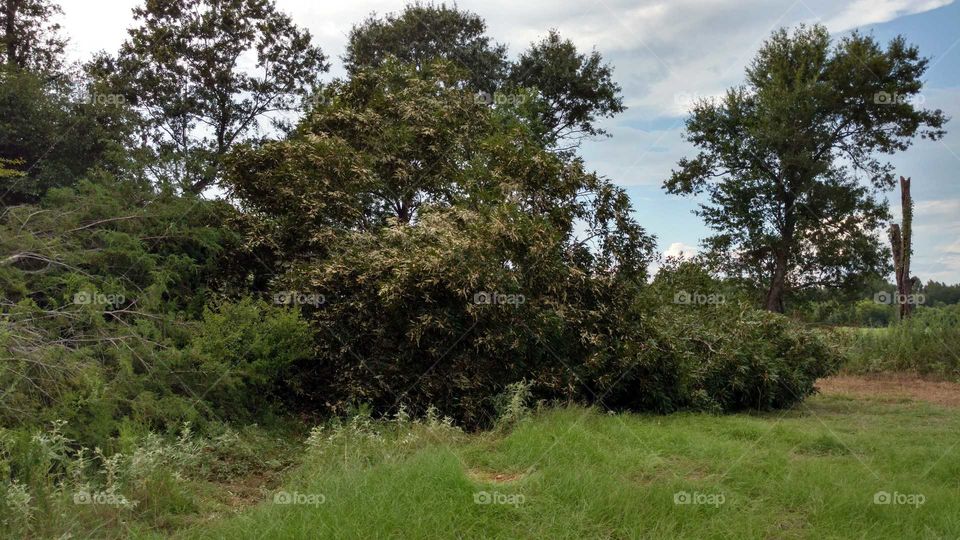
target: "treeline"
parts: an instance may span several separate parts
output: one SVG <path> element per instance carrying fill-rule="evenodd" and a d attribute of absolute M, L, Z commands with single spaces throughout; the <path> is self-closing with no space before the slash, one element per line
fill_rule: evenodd
<path fill-rule="evenodd" d="M 510 61 L 505 46 L 491 41 L 479 16 L 445 6 L 411 5 L 399 14 L 370 19 L 353 28 L 346 54 L 348 76 L 320 85 L 327 56 L 310 43 L 310 35 L 267 2 L 240 2 L 211 9 L 199 0 L 147 4 L 135 11 L 136 26 L 117 55 L 102 53 L 76 70 L 61 67 L 63 42 L 48 21 L 56 8 L 45 1 L 29 0 L 12 11 L 22 32 L 7 36 L 3 91 L 10 100 L 4 119 L 5 192 L 0 241 L 6 255 L 0 266 L 4 317 L 3 424 L 9 427 L 63 420 L 71 440 L 117 450 L 120 438 L 212 419 L 264 420 L 285 410 L 333 415 L 362 405 L 387 415 L 402 407 L 416 415 L 434 405 L 466 426 L 488 426 L 508 385 L 526 381 L 535 399 L 664 412 L 683 409 L 730 410 L 784 406 L 810 394 L 814 379 L 836 367 L 836 360 L 812 335 L 783 319 L 757 311 L 743 301 L 701 306 L 674 303 L 677 291 L 719 289 L 723 284 L 688 262 L 647 281 L 655 241 L 639 224 L 624 190 L 589 170 L 576 151 L 582 137 L 603 134 L 596 120 L 623 110 L 619 89 L 598 52 L 582 53 L 554 31 Z M 239 69 L 239 57 L 256 50 L 259 74 Z M 296 100 L 307 108 L 300 116 L 270 116 Z M 270 122 L 281 136 L 263 135 Z"/>

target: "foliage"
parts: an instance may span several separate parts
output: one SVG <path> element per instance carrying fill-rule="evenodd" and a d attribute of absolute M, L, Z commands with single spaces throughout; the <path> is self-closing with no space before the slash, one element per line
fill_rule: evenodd
<path fill-rule="evenodd" d="M 244 298 L 241 302 L 221 304 L 217 309 L 206 309 L 201 324 L 194 335 L 189 351 L 199 364 L 198 381 L 215 381 L 214 385 L 205 389 L 204 393 L 219 417 L 232 418 L 261 415 L 263 411 L 273 411 L 285 396 L 289 398 L 290 377 L 294 372 L 294 365 L 311 357 L 312 336 L 310 328 L 297 311 L 274 306 Z"/>
<path fill-rule="evenodd" d="M 890 326 L 876 329 L 854 329 L 839 333 L 833 337 L 846 352 L 848 359 L 844 369 L 856 373 L 887 371 L 904 371 L 956 381 L 960 381 L 960 362 L 955 351 L 960 350 L 960 306 L 955 305 L 933 308 L 921 306 L 915 310 L 912 317 L 903 321 L 898 321 L 892 316 Z"/>
<path fill-rule="evenodd" d="M 494 43 L 486 34 L 486 21 L 473 13 L 444 5 L 413 3 L 407 5 L 400 14 L 391 13 L 381 18 L 372 16 L 351 31 L 344 61 L 351 79 L 365 70 L 382 66 L 392 58 L 421 70 L 438 60 L 447 62 L 458 68 L 457 86 L 478 93 L 478 99 L 495 107 L 511 108 L 518 111 L 543 144 L 569 156 L 583 138 L 606 133 L 595 124 L 598 118 L 611 117 L 625 110 L 620 95 L 621 87 L 612 80 L 612 67 L 604 62 L 599 52 L 580 53 L 570 40 L 564 39 L 553 29 L 541 40 L 534 43 L 514 62 L 507 62 L 505 45 Z"/>
<path fill-rule="evenodd" d="M 224 203 L 183 198 L 106 177 L 78 183 L 76 188 L 52 189 L 38 206 L 6 207 L 0 222 L 0 245 L 6 255 L 0 263 L 0 312 L 5 326 L 0 335 L 0 353 L 4 357 L 0 377 L 5 391 L 0 402 L 0 425 L 7 426 L 62 419 L 79 432 L 68 434 L 84 444 L 111 448 L 120 427 L 129 423 L 144 429 L 164 430 L 183 421 L 215 417 L 202 395 L 224 375 L 212 368 L 228 364 L 260 385 L 274 362 L 290 360 L 298 326 L 292 315 L 263 307 L 262 317 L 254 317 L 250 303 L 211 314 L 199 329 L 193 327 L 204 314 L 204 306 L 219 296 L 215 291 L 242 280 L 243 272 L 227 258 L 238 243 L 236 235 L 221 227 L 236 211 Z M 230 336 L 219 327 L 230 321 L 240 333 L 244 319 L 248 339 L 251 325 L 264 331 L 250 356 L 232 356 L 236 347 L 212 354 L 195 340 L 215 332 L 221 341 Z M 257 398 L 270 399 L 270 393 L 253 395 L 248 404 Z M 264 363 L 262 355 L 278 355 Z M 259 392 L 273 387 L 257 386 Z M 236 410 L 238 416 L 252 411 Z"/>
<path fill-rule="evenodd" d="M 687 122 L 688 140 L 702 150 L 694 159 L 683 159 L 664 186 L 669 193 L 687 195 L 706 193 L 710 202 L 697 211 L 717 234 L 705 242 L 717 268 L 729 275 L 742 277 L 767 290 L 766 309 L 783 312 L 785 295 L 810 286 L 842 287 L 854 285 L 858 277 L 885 270 L 885 258 L 874 233 L 888 216 L 885 204 L 876 198 L 879 192 L 893 186 L 892 164 L 882 162 L 877 156 L 907 149 L 916 133 L 936 140 L 944 134 L 944 113 L 919 108 L 909 99 L 919 94 L 928 62 L 901 38 L 893 39 L 884 51 L 873 38 L 855 33 L 831 46 L 829 34 L 823 26 L 801 27 L 791 35 L 783 29 L 773 33 L 747 70 L 747 86 L 731 89 L 721 101 L 698 103 Z M 859 173 L 869 182 L 859 183 Z"/>
<path fill-rule="evenodd" d="M 371 15 L 363 23 L 352 28 L 344 57 L 344 65 L 352 78 L 368 68 L 378 67 L 392 58 L 421 70 L 441 58 L 463 69 L 463 81 L 470 89 L 494 93 L 507 72 L 506 45 L 493 43 L 486 34 L 486 22 L 476 14 L 444 5 L 411 3 L 406 5 L 401 13 L 390 13 L 379 19 Z"/>
<path fill-rule="evenodd" d="M 295 110 L 318 84 L 318 75 L 327 69 L 326 58 L 319 48 L 312 46 L 310 32 L 296 26 L 288 16 L 278 11 L 272 0 L 163 0 L 135 8 L 134 17 L 139 25 L 130 30 L 130 39 L 123 45 L 117 58 L 100 57 L 97 71 L 112 75 L 114 88 L 145 116 L 146 126 L 155 153 L 153 166 L 162 171 L 158 179 L 173 182 L 198 194 L 219 180 L 221 168 L 220 160 L 233 145 L 257 134 L 259 122 L 273 112 Z M 241 56 L 255 55 L 256 69 L 252 72 L 240 67 Z"/>
<path fill-rule="evenodd" d="M 51 21 L 56 15 L 62 14 L 62 9 L 50 0 L 4 0 L 0 9 L 0 30 L 3 34 L 0 38 L 0 62 L 8 67 L 41 73 L 48 77 L 60 74 L 63 66 L 63 55 L 67 40 L 59 35 L 60 25 Z"/>
<path fill-rule="evenodd" d="M 97 98 L 97 90 L 82 79 L 52 84 L 43 76 L 20 69 L 0 69 L 0 158 L 20 174 L 16 177 L 0 176 L 0 204 L 36 204 L 49 188 L 69 186 L 90 169 L 96 166 L 118 173 L 124 165 L 123 150 L 132 131 L 124 104 Z M 74 95 L 82 90 L 84 95 Z"/>
<path fill-rule="evenodd" d="M 531 45 L 510 68 L 507 85 L 514 88 L 534 88 L 538 98 L 549 106 L 542 109 L 537 116 L 538 125 L 542 130 L 541 136 L 546 144 L 553 146 L 566 140 L 568 150 L 579 144 L 579 140 L 586 137 L 607 134 L 595 125 L 598 118 L 612 117 L 626 109 L 620 96 L 620 87 L 612 78 L 612 66 L 604 64 L 600 53 L 594 49 L 589 55 L 579 53 L 571 41 L 560 36 L 554 29 L 544 39 Z"/>
<path fill-rule="evenodd" d="M 339 411 L 355 403 L 370 403 L 378 413 L 387 413 L 402 400 L 419 413 L 431 404 L 471 426 L 488 423 L 492 413 L 490 398 L 511 383 L 528 377 L 545 396 L 557 397 L 575 386 L 557 353 L 574 366 L 598 350 L 605 337 L 616 333 L 613 301 L 623 303 L 642 282 L 653 242 L 632 218 L 626 195 L 607 181 L 584 170 L 579 160 L 566 161 L 544 149 L 522 122 L 476 103 L 471 93 L 449 85 L 450 67 L 439 62 L 419 71 L 389 61 L 381 67 L 326 87 L 323 102 L 288 140 L 238 152 L 230 180 L 244 204 L 263 212 L 281 240 L 300 239 L 277 250 L 290 267 L 275 289 L 308 292 L 329 300 L 318 309 L 308 310 L 320 331 L 316 371 L 299 377 L 306 397 L 319 394 Z M 479 305 L 474 297 L 485 293 L 518 300 L 510 305 Z"/>

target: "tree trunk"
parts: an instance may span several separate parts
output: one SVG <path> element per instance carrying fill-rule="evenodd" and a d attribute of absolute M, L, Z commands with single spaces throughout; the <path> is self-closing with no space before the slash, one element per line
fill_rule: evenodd
<path fill-rule="evenodd" d="M 784 298 L 786 286 L 787 260 L 787 254 L 777 253 L 775 261 L 775 268 L 768 291 L 765 304 L 765 309 L 772 312 L 780 313 L 784 313 Z"/>
<path fill-rule="evenodd" d="M 16 0 L 6 0 L 4 8 L 5 12 L 5 44 L 7 60 L 8 65 L 17 65 L 17 50 L 15 38 L 15 21 L 17 10 Z"/>
<path fill-rule="evenodd" d="M 897 224 L 892 224 L 889 232 L 893 258 L 897 291 L 898 316 L 901 321 L 910 316 L 913 307 L 912 290 L 913 283 L 910 274 L 910 259 L 912 252 L 912 215 L 913 205 L 910 190 L 910 179 L 900 176 L 901 204 L 903 220 L 902 227 Z"/>

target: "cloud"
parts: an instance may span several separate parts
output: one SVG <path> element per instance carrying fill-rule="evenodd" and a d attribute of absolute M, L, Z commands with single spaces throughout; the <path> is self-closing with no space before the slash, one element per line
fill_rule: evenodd
<path fill-rule="evenodd" d="M 833 32 L 851 29 L 868 24 L 875 24 L 889 21 L 901 16 L 924 12 L 948 5 L 954 0 L 857 0 L 845 7 L 842 12 L 829 19 L 826 24 Z"/>
<path fill-rule="evenodd" d="M 698 253 L 698 248 L 693 246 L 688 245 L 681 242 L 672 242 L 669 246 L 663 253 L 663 257 L 672 257 L 677 258 L 690 259 Z"/>

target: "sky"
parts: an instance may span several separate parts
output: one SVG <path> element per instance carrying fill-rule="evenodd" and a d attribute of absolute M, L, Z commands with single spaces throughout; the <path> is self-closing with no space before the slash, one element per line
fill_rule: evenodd
<path fill-rule="evenodd" d="M 883 43 L 901 33 L 930 60 L 921 99 L 925 107 L 942 110 L 954 120 L 946 125 L 948 135 L 939 141 L 917 140 L 910 149 L 891 158 L 898 174 L 911 177 L 915 205 L 913 274 L 923 279 L 960 283 L 960 30 L 960 2 L 947 0 L 531 0 L 521 3 L 513 0 L 466 0 L 456 4 L 485 18 L 489 35 L 496 41 L 508 45 L 512 58 L 554 28 L 584 51 L 596 48 L 614 68 L 614 79 L 622 86 L 626 112 L 600 123 L 612 136 L 583 144 L 582 153 L 588 165 L 628 190 L 639 222 L 657 238 L 661 252 L 692 254 L 710 232 L 693 213 L 698 201 L 667 195 L 661 186 L 680 158 L 696 153 L 683 138 L 683 123 L 693 99 L 721 95 L 727 88 L 743 83 L 744 68 L 773 29 L 822 22 L 836 38 L 855 30 L 871 33 Z M 374 12 L 380 14 L 402 10 L 404 1 L 360 0 L 277 0 L 277 6 L 313 34 L 314 40 L 332 60 L 328 80 L 343 74 L 341 58 L 350 28 Z M 65 13 L 60 21 L 70 41 L 68 55 L 82 61 L 98 50 L 115 52 L 126 37 L 136 0 L 60 0 Z M 894 219 L 899 219 L 899 193 L 889 192 Z"/>

